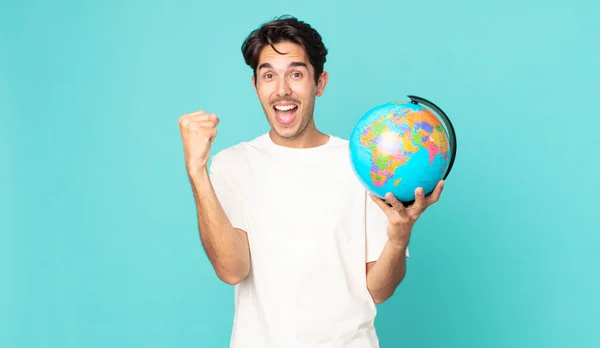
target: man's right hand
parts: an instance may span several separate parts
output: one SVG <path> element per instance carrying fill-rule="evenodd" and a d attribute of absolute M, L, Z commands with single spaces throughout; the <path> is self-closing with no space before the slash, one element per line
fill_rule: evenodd
<path fill-rule="evenodd" d="M 209 159 L 211 145 L 217 135 L 217 131 L 216 127 L 219 122 L 218 117 L 214 114 L 208 114 L 202 110 L 182 115 L 179 119 L 179 124 L 182 140 L 184 152 L 186 167 L 188 174 L 193 175 L 201 172 L 205 170 Z"/>

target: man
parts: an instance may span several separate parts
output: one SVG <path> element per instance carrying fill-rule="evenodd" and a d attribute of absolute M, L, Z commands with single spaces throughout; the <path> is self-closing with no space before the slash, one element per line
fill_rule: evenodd
<path fill-rule="evenodd" d="M 253 70 L 252 83 L 270 125 L 270 131 L 251 140 L 227 148 L 214 155 L 209 169 L 210 146 L 217 134 L 218 116 L 200 111 L 181 116 L 180 125 L 186 165 L 195 197 L 201 241 L 219 279 L 235 286 L 235 311 L 231 348 L 310 348 L 315 347 L 374 348 L 379 346 L 374 324 L 376 305 L 385 301 L 391 296 L 405 275 L 409 241 L 413 225 L 423 211 L 440 198 L 442 181 L 428 198 L 418 188 L 415 203 L 405 208 L 395 197 L 388 195 L 384 201 L 368 194 L 355 177 L 349 161 L 348 141 L 320 132 L 316 127 L 313 113 L 315 98 L 323 95 L 329 76 L 323 69 L 327 53 L 320 36 L 311 26 L 294 18 L 281 18 L 265 24 L 251 33 L 242 46 L 243 58 Z"/>

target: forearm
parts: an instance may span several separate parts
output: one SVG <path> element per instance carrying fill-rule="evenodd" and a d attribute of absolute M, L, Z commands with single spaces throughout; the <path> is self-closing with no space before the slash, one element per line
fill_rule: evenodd
<path fill-rule="evenodd" d="M 242 280 L 248 274 L 250 265 L 248 242 L 241 231 L 236 231 L 229 220 L 218 199 L 211 183 L 208 173 L 205 170 L 190 176 L 195 199 L 200 237 L 204 248 L 219 278 L 228 284 L 235 284 Z"/>
<path fill-rule="evenodd" d="M 380 256 L 367 273 L 367 287 L 373 299 L 377 304 L 382 303 L 392 296 L 395 290 L 405 276 L 406 270 L 406 245 L 400 245 L 392 243 L 388 241 L 384 247 Z"/>

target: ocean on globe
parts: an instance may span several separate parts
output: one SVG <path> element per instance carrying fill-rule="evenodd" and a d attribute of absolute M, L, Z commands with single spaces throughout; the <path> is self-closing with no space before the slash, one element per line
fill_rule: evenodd
<path fill-rule="evenodd" d="M 425 194 L 431 193 L 439 181 L 446 178 L 453 164 L 456 150 L 456 139 L 453 127 L 446 115 L 434 104 L 420 97 L 409 96 L 410 100 L 385 103 L 369 110 L 355 125 L 350 138 L 350 157 L 353 168 L 360 181 L 368 191 L 381 198 L 388 192 L 392 193 L 402 202 L 412 202 L 415 198 L 414 192 L 417 187 L 423 187 Z"/>

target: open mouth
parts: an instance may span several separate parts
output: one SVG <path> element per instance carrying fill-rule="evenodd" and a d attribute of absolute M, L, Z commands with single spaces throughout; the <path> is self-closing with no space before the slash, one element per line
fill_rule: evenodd
<path fill-rule="evenodd" d="M 273 106 L 274 112 L 275 110 L 276 119 L 280 124 L 284 125 L 288 125 L 294 122 L 298 110 L 298 106 L 294 104 L 278 104 Z"/>

